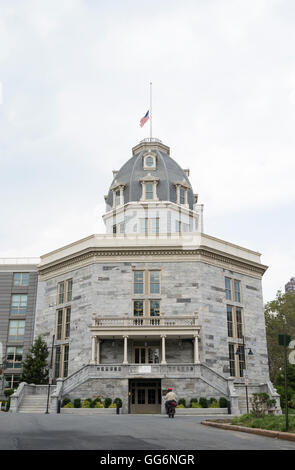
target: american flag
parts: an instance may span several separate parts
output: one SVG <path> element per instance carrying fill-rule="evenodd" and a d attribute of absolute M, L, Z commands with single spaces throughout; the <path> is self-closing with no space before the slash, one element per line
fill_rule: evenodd
<path fill-rule="evenodd" d="M 141 118 L 140 123 L 140 127 L 144 127 L 142 126 L 148 121 L 149 117 L 149 110 L 148 110 L 144 117 Z"/>

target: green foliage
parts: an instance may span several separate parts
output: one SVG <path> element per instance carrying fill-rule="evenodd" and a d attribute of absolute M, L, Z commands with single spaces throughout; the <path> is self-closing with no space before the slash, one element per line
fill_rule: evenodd
<path fill-rule="evenodd" d="M 184 408 L 186 407 L 182 404 L 179 404 L 175 407 L 178 408 Z"/>
<path fill-rule="evenodd" d="M 48 367 L 47 360 L 49 352 L 46 344 L 41 335 L 39 335 L 35 340 L 25 359 L 22 363 L 23 370 L 20 381 L 25 382 L 29 384 L 33 383 L 37 385 L 41 385 L 48 384 Z"/>
<path fill-rule="evenodd" d="M 69 398 L 64 398 L 62 402 L 61 407 L 65 407 L 68 403 L 71 403 L 71 399 Z"/>
<path fill-rule="evenodd" d="M 111 403 L 113 404 L 110 404 L 109 408 L 116 408 L 116 404 L 115 403 Z"/>
<path fill-rule="evenodd" d="M 95 408 L 96 404 L 100 402 L 101 404 L 101 399 L 98 397 L 93 400 L 91 400 L 90 405 L 91 408 Z"/>
<path fill-rule="evenodd" d="M 281 291 L 278 291 L 275 300 L 268 302 L 265 307 L 265 314 L 266 332 L 270 371 L 270 377 L 275 386 L 280 385 L 284 368 L 284 347 L 278 344 L 278 335 L 286 333 L 295 339 L 295 295 L 291 292 L 283 294 Z M 290 371 L 288 366 L 288 374 L 290 374 L 291 387 L 294 394 L 295 390 L 295 373 Z M 293 371 L 295 371 L 295 367 L 293 364 Z"/>
<path fill-rule="evenodd" d="M 70 402 L 72 401 L 68 402 L 69 403 L 65 404 L 64 408 L 74 408 L 74 405 Z"/>
<path fill-rule="evenodd" d="M 266 414 L 270 409 L 275 407 L 275 400 L 270 399 L 269 395 L 266 393 L 253 393 L 253 395 L 251 399 L 250 399 L 252 407 L 252 411 L 251 414 L 255 417 L 260 417 Z"/>
<path fill-rule="evenodd" d="M 6 397 L 7 398 L 11 396 L 15 391 L 14 389 L 6 389 L 4 392 L 4 393 Z"/>
<path fill-rule="evenodd" d="M 190 403 L 190 407 L 192 407 L 192 403 L 198 403 L 198 399 L 193 397 L 192 399 L 191 397 Z"/>
<path fill-rule="evenodd" d="M 191 408 L 202 408 L 201 404 L 200 404 L 197 402 L 193 401 L 191 404 Z"/>
<path fill-rule="evenodd" d="M 110 398 L 105 398 L 104 405 L 105 408 L 109 408 L 112 402 L 112 399 Z"/>
<path fill-rule="evenodd" d="M 75 400 L 74 398 L 74 408 L 81 408 L 81 400 L 80 398 L 76 398 Z"/>
<path fill-rule="evenodd" d="M 208 402 L 206 398 L 202 397 L 200 397 L 199 402 L 203 409 L 204 408 L 208 408 Z"/>
<path fill-rule="evenodd" d="M 180 398 L 178 401 L 178 405 L 184 405 L 182 406 L 186 407 L 186 400 L 184 398 Z"/>
<path fill-rule="evenodd" d="M 221 397 L 219 400 L 219 407 L 222 408 L 227 408 L 228 402 L 226 398 L 225 397 Z"/>
<path fill-rule="evenodd" d="M 214 398 L 211 398 L 210 397 L 209 402 L 211 405 L 214 401 L 215 402 L 217 403 L 217 399 L 213 397 Z"/>
<path fill-rule="evenodd" d="M 88 400 L 90 399 L 87 399 L 83 401 L 82 404 L 82 408 L 90 408 L 91 403 L 92 402 Z"/>
<path fill-rule="evenodd" d="M 231 420 L 231 424 L 245 426 L 253 428 L 267 429 L 276 431 L 285 432 L 286 428 L 285 415 L 274 416 L 270 415 L 265 415 L 261 417 L 255 417 L 251 414 L 246 414 L 239 417 L 234 418 Z M 295 432 L 295 416 L 289 416 L 289 432 Z"/>
<path fill-rule="evenodd" d="M 104 405 L 99 401 L 97 401 L 94 407 L 95 408 L 104 408 Z"/>
<path fill-rule="evenodd" d="M 217 401 L 212 401 L 209 406 L 209 408 L 218 408 L 218 404 Z"/>
<path fill-rule="evenodd" d="M 113 402 L 114 403 L 117 405 L 118 403 L 120 409 L 121 407 L 122 409 L 122 399 L 118 398 L 115 398 Z"/>

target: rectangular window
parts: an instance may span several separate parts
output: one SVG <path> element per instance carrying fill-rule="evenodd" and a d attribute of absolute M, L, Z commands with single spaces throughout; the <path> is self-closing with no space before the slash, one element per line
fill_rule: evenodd
<path fill-rule="evenodd" d="M 73 283 L 72 279 L 68 279 L 70 280 L 66 281 L 67 283 L 67 302 L 70 302 L 72 299 L 72 289 Z"/>
<path fill-rule="evenodd" d="M 242 309 L 238 307 L 236 307 L 236 332 L 237 338 L 243 338 L 243 328 L 242 313 Z"/>
<path fill-rule="evenodd" d="M 153 294 L 160 294 L 160 272 L 158 271 L 151 271 L 150 274 L 150 293 Z"/>
<path fill-rule="evenodd" d="M 143 218 L 141 219 L 140 220 L 140 233 L 147 234 L 148 234 L 148 220 L 147 218 Z"/>
<path fill-rule="evenodd" d="M 63 315 L 63 310 L 61 309 L 57 311 L 57 331 L 56 336 L 57 334 L 57 340 L 61 340 L 62 339 Z"/>
<path fill-rule="evenodd" d="M 244 347 L 240 345 L 239 344 L 237 351 L 239 352 L 238 356 L 239 360 L 239 376 L 242 377 L 244 376 L 245 362 L 245 354 Z"/>
<path fill-rule="evenodd" d="M 134 316 L 143 316 L 144 312 L 143 307 L 143 300 L 135 300 L 133 303 L 133 312 Z"/>
<path fill-rule="evenodd" d="M 67 377 L 68 375 L 68 371 L 69 353 L 69 345 L 65 345 L 64 348 L 64 355 L 63 372 L 63 377 Z"/>
<path fill-rule="evenodd" d="M 144 292 L 144 272 L 142 271 L 134 271 L 134 294 L 143 294 Z"/>
<path fill-rule="evenodd" d="M 23 347 L 8 347 L 7 350 L 7 354 L 6 359 L 7 363 L 6 367 L 9 368 L 21 368 L 21 363 L 23 355 Z"/>
<path fill-rule="evenodd" d="M 116 202 L 115 200 L 116 204 L 116 206 L 117 208 L 120 204 L 120 190 L 118 190 L 115 192 Z"/>
<path fill-rule="evenodd" d="M 8 337 L 9 341 L 22 341 L 24 340 L 25 322 L 24 320 L 10 320 L 9 325 L 9 333 Z"/>
<path fill-rule="evenodd" d="M 227 300 L 231 300 L 231 279 L 229 278 L 225 278 L 225 288 L 226 298 Z"/>
<path fill-rule="evenodd" d="M 119 225 L 119 229 L 120 233 L 124 233 L 125 231 L 125 222 L 121 222 Z"/>
<path fill-rule="evenodd" d="M 151 300 L 150 303 L 150 316 L 159 316 L 160 314 L 160 301 L 156 300 Z"/>
<path fill-rule="evenodd" d="M 181 231 L 181 222 L 179 221 L 175 221 L 175 231 L 178 233 L 182 232 Z"/>
<path fill-rule="evenodd" d="M 232 313 L 233 308 L 231 306 L 227 306 L 227 319 L 228 335 L 229 337 L 233 337 L 233 311 Z"/>
<path fill-rule="evenodd" d="M 185 190 L 182 188 L 180 188 L 179 197 L 180 195 L 180 204 L 185 204 Z"/>
<path fill-rule="evenodd" d="M 62 309 L 57 310 L 56 336 L 57 340 L 62 340 L 70 337 L 70 329 L 71 311 L 71 307 L 67 307 Z"/>
<path fill-rule="evenodd" d="M 60 377 L 61 374 L 60 373 L 61 355 L 61 346 L 57 346 L 55 349 L 55 366 L 54 377 L 56 378 Z"/>
<path fill-rule="evenodd" d="M 20 383 L 20 377 L 22 377 L 18 374 L 13 374 L 11 375 L 5 375 L 4 378 L 4 388 L 7 389 L 17 389 L 17 388 Z"/>
<path fill-rule="evenodd" d="M 17 287 L 20 286 L 24 287 L 29 285 L 29 273 L 14 273 L 13 278 L 13 285 Z"/>
<path fill-rule="evenodd" d="M 159 232 L 159 218 L 152 218 L 151 220 L 150 218 L 151 232 L 153 234 L 158 234 Z"/>
<path fill-rule="evenodd" d="M 230 375 L 231 377 L 235 377 L 236 373 L 235 372 L 235 357 L 234 346 L 233 344 L 229 344 L 229 357 Z"/>
<path fill-rule="evenodd" d="M 145 389 L 139 389 L 137 390 L 138 394 L 138 404 L 145 404 Z"/>
<path fill-rule="evenodd" d="M 116 225 L 113 225 L 113 234 L 116 234 L 117 233 L 117 229 Z"/>
<path fill-rule="evenodd" d="M 27 310 L 27 294 L 14 294 L 12 295 L 11 304 L 11 314 L 21 315 L 25 315 Z"/>
<path fill-rule="evenodd" d="M 239 304 L 241 300 L 240 291 L 240 281 L 234 280 L 234 288 L 235 298 L 235 302 L 239 302 Z"/>
<path fill-rule="evenodd" d="M 152 200 L 154 199 L 153 194 L 153 183 L 146 183 L 145 186 L 145 199 L 148 200 Z"/>
<path fill-rule="evenodd" d="M 60 304 L 64 303 L 64 282 L 60 282 L 59 284 L 58 282 L 58 304 Z"/>

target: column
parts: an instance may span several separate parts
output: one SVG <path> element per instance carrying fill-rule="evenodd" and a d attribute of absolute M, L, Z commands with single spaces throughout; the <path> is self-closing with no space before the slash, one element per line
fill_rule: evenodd
<path fill-rule="evenodd" d="M 92 336 L 92 351 L 90 364 L 95 364 L 96 348 L 96 336 Z"/>
<path fill-rule="evenodd" d="M 100 338 L 97 337 L 97 341 L 96 348 L 97 348 L 96 355 L 96 363 L 99 364 L 100 364 L 100 342 L 101 342 Z"/>
<path fill-rule="evenodd" d="M 198 340 L 198 335 L 194 335 L 194 362 L 195 364 L 199 364 L 200 363 L 199 359 L 199 355 Z"/>
<path fill-rule="evenodd" d="M 162 355 L 161 364 L 166 364 L 166 356 L 165 345 L 165 341 L 166 335 L 161 335 L 162 341 Z"/>
<path fill-rule="evenodd" d="M 123 364 L 128 364 L 128 336 L 123 336 L 124 340 L 124 353 Z"/>

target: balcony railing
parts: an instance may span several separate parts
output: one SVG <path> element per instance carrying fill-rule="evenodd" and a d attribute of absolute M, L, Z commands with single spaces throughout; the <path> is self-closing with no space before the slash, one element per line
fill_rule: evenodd
<path fill-rule="evenodd" d="M 94 317 L 92 327 L 105 328 L 132 327 L 163 327 L 167 328 L 180 327 L 197 327 L 197 315 L 189 316 L 167 316 L 161 315 L 159 316 L 121 317 Z"/>

